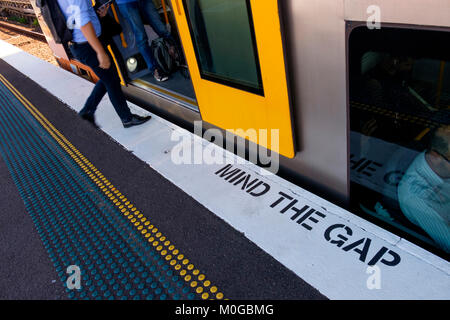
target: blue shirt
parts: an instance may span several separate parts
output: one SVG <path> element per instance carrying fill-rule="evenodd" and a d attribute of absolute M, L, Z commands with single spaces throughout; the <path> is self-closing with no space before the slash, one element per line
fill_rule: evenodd
<path fill-rule="evenodd" d="M 92 22 L 94 29 L 96 33 L 97 37 L 101 35 L 101 27 L 100 22 L 94 9 L 92 6 L 92 0 L 58 0 L 58 3 L 66 19 L 67 25 L 69 29 L 73 30 L 73 42 L 81 43 L 87 41 L 82 32 L 81 27 L 85 26 L 87 23 Z"/>
<path fill-rule="evenodd" d="M 399 184 L 398 189 L 398 197 L 400 206 L 403 213 L 411 222 L 420 227 L 446 252 L 450 252 L 450 179 L 443 179 L 434 172 L 430 167 L 425 157 L 425 152 L 421 152 L 415 159 L 409 167 Z"/>

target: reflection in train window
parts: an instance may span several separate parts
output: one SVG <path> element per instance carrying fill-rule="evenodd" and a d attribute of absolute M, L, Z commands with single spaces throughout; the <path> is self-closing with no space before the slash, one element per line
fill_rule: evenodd
<path fill-rule="evenodd" d="M 202 78 L 263 95 L 263 90 L 251 12 L 249 0 L 183 0 L 196 55 Z"/>
<path fill-rule="evenodd" d="M 402 236 L 417 240 L 427 247 L 436 248 L 438 252 L 450 253 L 450 59 L 449 52 L 450 33 L 434 31 L 388 28 L 372 30 L 363 27 L 353 30 L 350 39 L 349 63 L 350 73 L 350 165 L 352 209 L 363 216 L 389 224 Z"/>

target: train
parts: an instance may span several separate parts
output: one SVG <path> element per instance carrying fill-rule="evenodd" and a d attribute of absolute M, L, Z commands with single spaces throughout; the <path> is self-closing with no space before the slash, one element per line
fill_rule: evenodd
<path fill-rule="evenodd" d="M 160 17 L 176 40 L 183 61 L 165 82 L 158 82 L 149 74 L 130 27 L 117 6 L 112 5 L 109 13 L 122 27 L 122 34 L 114 36 L 114 45 L 109 50 L 117 67 L 123 90 L 129 100 L 190 130 L 200 120 L 204 130 L 212 128 L 227 132 L 242 128 L 240 138 L 247 142 L 246 158 L 252 158 L 253 143 L 279 155 L 280 176 L 448 260 L 448 244 L 450 237 L 448 223 L 448 189 L 439 205 L 444 208 L 444 235 L 437 241 L 433 233 L 405 216 L 398 189 L 403 177 L 416 157 L 427 149 L 436 130 L 450 125 L 450 0 L 444 0 L 204 0 L 152 0 L 159 11 Z M 31 0 L 34 10 L 49 45 L 62 68 L 95 82 L 97 78 L 90 68 L 73 58 L 67 46 L 55 42 L 35 0 Z M 275 129 L 280 137 L 276 146 L 258 136 L 245 136 L 246 131 L 253 128 Z M 157 39 L 158 35 L 147 25 L 146 30 L 150 41 Z"/>

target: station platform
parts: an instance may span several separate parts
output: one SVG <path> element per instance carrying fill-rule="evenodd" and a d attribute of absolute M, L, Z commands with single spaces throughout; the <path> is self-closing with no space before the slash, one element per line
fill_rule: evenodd
<path fill-rule="evenodd" d="M 123 128 L 107 97 L 103 99 L 96 114 L 99 130 L 77 116 L 93 86 L 90 82 L 32 56 L 0 40 L 0 257 L 0 299 L 146 299 L 217 300 L 270 299 L 281 300 L 320 299 L 450 299 L 450 267 L 448 262 L 324 200 L 225 151 L 223 164 L 180 164 L 173 161 L 170 153 L 182 143 L 195 147 L 219 148 L 154 114 L 147 124 L 127 129 Z M 233 183 L 232 170 L 250 175 L 270 190 L 264 197 L 254 197 Z M 81 272 L 81 289 L 67 288 L 68 266 L 77 266 Z M 379 266 L 380 286 L 371 286 L 372 265 Z M 130 103 L 131 112 L 143 115 L 151 113 Z M 348 232 L 345 237 L 336 232 L 343 228 Z"/>

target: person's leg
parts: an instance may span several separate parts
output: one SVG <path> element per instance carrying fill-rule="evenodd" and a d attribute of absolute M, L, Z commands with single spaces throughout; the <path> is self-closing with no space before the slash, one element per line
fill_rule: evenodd
<path fill-rule="evenodd" d="M 107 91 L 105 86 L 101 79 L 95 85 L 90 95 L 86 101 L 84 106 L 79 113 L 81 114 L 79 115 L 92 115 L 94 114 L 96 110 L 98 105 L 106 93 Z"/>
<path fill-rule="evenodd" d="M 111 65 L 109 69 L 104 69 L 100 68 L 96 53 L 89 44 L 85 44 L 81 45 L 75 45 L 73 52 L 76 57 L 83 63 L 89 66 L 100 79 L 100 84 L 95 86 L 85 105 L 86 111 L 92 114 L 95 110 L 107 90 L 111 102 L 122 122 L 129 122 L 132 116 L 121 88 L 120 82 L 115 65 L 114 65 L 112 57 L 110 55 Z"/>
<path fill-rule="evenodd" d="M 144 19 L 161 38 L 167 38 L 171 39 L 171 35 L 169 31 L 165 25 L 161 20 L 159 13 L 154 5 L 153 1 L 142 0 L 138 0 L 139 5 L 141 13 Z"/>
<path fill-rule="evenodd" d="M 137 46 L 146 63 L 149 70 L 153 73 L 155 68 L 155 64 L 153 56 L 150 47 L 148 43 L 148 39 L 141 16 L 138 2 L 127 3 L 118 5 L 120 11 L 123 17 L 127 20 L 131 27 L 134 34 Z"/>
<path fill-rule="evenodd" d="M 101 80 L 99 80 L 94 87 L 94 88 L 85 103 L 83 108 L 81 109 L 79 113 L 81 116 L 85 115 L 89 116 L 93 116 L 99 103 L 106 93 L 106 88 Z M 87 55 L 89 54 L 84 46 L 78 45 L 70 46 L 70 50 L 77 60 L 87 65 Z"/>
<path fill-rule="evenodd" d="M 111 61 L 111 65 L 109 69 L 103 69 L 98 66 L 92 68 L 96 74 L 102 81 L 108 93 L 111 102 L 116 112 L 122 121 L 123 122 L 129 122 L 132 116 L 125 97 L 122 90 L 116 68 L 114 64 L 111 55 L 110 57 Z"/>

